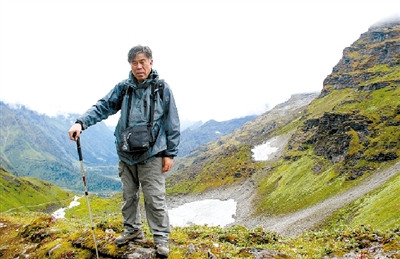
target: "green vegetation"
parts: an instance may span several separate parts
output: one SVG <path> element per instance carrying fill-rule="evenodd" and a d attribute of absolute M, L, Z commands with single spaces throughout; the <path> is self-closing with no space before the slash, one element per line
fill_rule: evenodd
<path fill-rule="evenodd" d="M 272 172 L 260 183 L 258 213 L 279 214 L 291 212 L 311 206 L 351 187 L 358 183 L 363 177 L 349 182 L 342 173 L 340 168 L 345 166 L 345 161 L 334 164 L 317 155 L 312 147 L 307 147 L 306 150 L 287 150 L 285 156 L 299 158 L 295 161 L 279 161 Z M 308 120 L 323 115 L 318 111 L 330 109 L 336 113 L 345 114 L 350 111 L 358 111 L 362 115 L 370 119 L 370 134 L 365 141 L 365 136 L 361 136 L 354 130 L 347 131 L 351 138 L 346 156 L 350 157 L 361 153 L 365 156 L 353 166 L 359 168 L 369 167 L 374 168 L 378 167 L 374 157 L 394 151 L 400 158 L 400 132 L 396 123 L 399 119 L 398 111 L 400 107 L 400 88 L 381 89 L 371 92 L 365 92 L 354 89 L 347 89 L 340 91 L 335 91 L 321 99 L 314 101 L 308 108 Z M 322 163 L 325 169 L 317 174 L 313 173 L 312 167 Z M 360 100 L 364 101 L 349 102 L 349 100 Z M 323 105 L 323 109 L 319 108 Z"/>
<path fill-rule="evenodd" d="M 208 164 L 203 167 L 194 178 L 190 177 L 180 181 L 173 185 L 170 185 L 167 191 L 169 195 L 172 195 L 182 193 L 200 193 L 210 189 L 216 188 L 222 186 L 227 186 L 235 184 L 243 178 L 247 178 L 248 177 L 259 168 L 259 164 L 254 163 L 251 159 L 250 145 L 241 145 L 237 146 L 229 145 L 224 145 L 221 152 L 213 156 L 207 160 Z"/>
<path fill-rule="evenodd" d="M 369 253 L 371 247 L 379 248 L 384 253 L 393 253 L 400 249 L 400 220 L 396 214 L 399 207 L 400 183 L 400 175 L 397 175 L 389 182 L 378 189 L 338 211 L 320 228 L 295 237 L 285 237 L 259 227 L 251 229 L 238 225 L 226 228 L 203 226 L 173 227 L 169 243 L 171 252 L 170 258 L 206 258 L 209 251 L 219 258 L 254 258 L 255 254 L 264 251 L 272 254 L 277 258 L 320 258 L 324 256 L 341 256 L 347 253 L 357 253 L 365 255 Z M 94 245 L 85 196 L 78 200 L 80 205 L 67 210 L 65 219 L 56 219 L 47 214 L 40 212 L 10 210 L 0 214 L 0 234 L 2 238 L 2 248 L 1 253 L 4 258 L 13 258 L 24 255 L 34 258 L 91 258 L 94 254 Z M 122 217 L 120 210 L 123 195 L 119 193 L 111 197 L 105 198 L 90 195 L 90 200 L 98 248 L 103 258 L 122 258 L 133 249 L 126 246 L 117 247 L 114 243 L 114 238 L 123 231 Z M 268 178 L 276 180 L 270 184 L 263 184 L 265 191 L 277 190 L 282 183 L 299 182 L 299 184 L 307 184 L 294 174 L 290 176 L 283 175 L 279 176 L 275 175 Z M 152 236 L 145 221 L 143 225 L 147 237 L 146 241 L 133 247 L 153 248 Z M 297 191 L 297 195 L 302 197 L 297 202 L 313 202 L 306 191 L 292 190 Z M 6 185 L 21 179 L 4 172 L 2 179 L 7 179 Z M 318 183 L 322 178 L 335 176 L 321 174 L 319 179 L 303 188 L 297 189 L 305 190 Z M 43 196 L 52 192 L 53 186 L 49 184 L 46 189 L 41 190 Z M 304 162 L 300 158 L 293 166 L 288 162 L 286 170 L 291 166 L 300 167 Z M 285 201 L 280 197 L 275 197 L 281 204 Z M 37 182 L 34 178 L 25 181 Z M 40 195 L 36 192 L 33 196 Z M 368 221 L 368 225 L 363 224 Z"/>
<path fill-rule="evenodd" d="M 327 229 L 338 228 L 345 226 L 357 227 L 366 223 L 384 230 L 393 229 L 400 226 L 400 220 L 399 216 L 400 206 L 400 174 L 397 174 L 393 179 L 381 187 L 358 199 L 334 213 L 326 222 L 323 228 Z"/>
<path fill-rule="evenodd" d="M 93 195 L 89 195 L 89 199 L 91 207 L 92 213 L 99 217 L 111 215 L 115 214 L 120 213 L 122 201 L 122 193 L 118 193 L 108 198 L 103 198 Z M 79 205 L 67 210 L 66 215 L 67 218 L 82 218 L 87 217 L 88 213 L 87 201 L 85 197 L 81 197 L 79 200 Z"/>
<path fill-rule="evenodd" d="M 400 132 L 396 123 L 400 121 L 398 113 L 400 106 L 400 87 L 393 88 L 389 87 L 371 91 L 362 91 L 350 88 L 339 90 L 334 90 L 329 94 L 312 102 L 302 114 L 295 120 L 276 129 L 270 136 L 288 134 L 295 129 L 297 130 L 293 138 L 304 142 L 297 141 L 291 148 L 286 150 L 284 155 L 287 159 L 274 162 L 271 166 L 272 170 L 263 173 L 266 163 L 262 162 L 255 163 L 251 160 L 250 145 L 241 145 L 235 142 L 235 135 L 224 137 L 219 143 L 215 142 L 209 145 L 203 156 L 207 158 L 205 165 L 187 166 L 180 173 L 181 179 L 175 183 L 169 183 L 168 193 L 172 195 L 182 193 L 197 193 L 220 186 L 225 186 L 237 184 L 243 179 L 256 173 L 260 175 L 259 179 L 264 179 L 259 183 L 258 197 L 254 203 L 258 214 L 270 214 L 277 215 L 296 211 L 313 205 L 352 187 L 369 175 L 369 171 L 353 180 L 349 181 L 350 174 L 355 170 L 367 168 L 376 169 L 382 165 L 375 160 L 381 156 L 391 154 L 400 158 Z M 349 146 L 344 158 L 334 163 L 326 158 L 316 155 L 314 145 L 305 143 L 316 132 L 304 133 L 302 127 L 309 120 L 321 118 L 326 112 L 345 115 L 355 113 L 366 118 L 369 136 L 350 128 L 346 133 L 350 140 Z M 317 173 L 313 171 L 316 166 L 320 167 Z M 394 164 L 399 159 L 395 159 L 388 164 Z M 349 168 L 350 160 L 353 165 Z"/>
<path fill-rule="evenodd" d="M 0 199 L 0 212 L 11 211 L 45 211 L 45 210 L 64 206 L 74 199 L 74 195 L 73 194 L 47 182 L 36 179 L 32 177 L 17 177 L 1 169 L 0 170 L 0 190 L 1 194 Z"/>
<path fill-rule="evenodd" d="M 355 91 L 357 90 L 353 89 L 348 88 L 340 90 L 332 90 L 330 94 L 323 97 L 315 99 L 307 108 L 307 117 L 308 119 L 321 117 L 324 113 L 335 110 L 336 112 L 337 107 L 344 103 L 351 103 L 350 100 L 353 100 Z M 346 109 L 347 112 L 351 109 Z"/>
<path fill-rule="evenodd" d="M 82 191 L 82 182 L 80 176 L 78 157 L 75 143 L 69 140 L 67 132 L 71 124 L 71 118 L 65 118 L 64 116 L 52 117 L 37 113 L 23 107 L 14 109 L 0 101 L 1 122 L 0 127 L 0 166 L 8 171 L 20 176 L 30 176 L 47 181 L 69 190 Z M 117 177 L 116 165 L 118 160 L 115 150 L 114 137 L 105 124 L 101 122 L 88 129 L 82 138 L 82 146 L 85 165 L 88 170 L 87 175 L 89 180 L 88 185 L 91 190 L 98 192 L 102 192 L 106 195 L 121 189 L 121 183 L 109 176 Z"/>
<path fill-rule="evenodd" d="M 315 163 L 312 157 L 303 156 L 298 160 L 293 162 L 289 161 L 279 165 L 270 176 L 264 179 L 260 184 L 258 196 L 261 197 L 257 207 L 260 214 L 267 214 L 278 215 L 293 212 L 315 204 L 330 197 L 355 184 L 355 182 L 346 182 L 344 177 L 337 177 L 337 173 L 331 168 L 329 168 L 316 176 L 311 170 Z"/>
<path fill-rule="evenodd" d="M 272 254 L 276 258 L 321 258 L 325 256 L 341 256 L 351 252 L 361 255 L 368 255 L 371 247 L 379 249 L 384 253 L 394 253 L 400 249 L 400 237 L 398 228 L 382 231 L 369 226 L 346 227 L 305 233 L 296 237 L 284 237 L 261 228 L 249 229 L 239 225 L 226 228 L 202 226 L 173 227 L 169 244 L 171 252 L 169 258 L 175 259 L 180 258 L 198 259 L 207 257 L 209 251 L 218 258 L 255 258 L 256 253 L 266 252 Z M 39 213 L 0 214 L 0 222 L 4 226 L 0 229 L 3 241 L 1 253 L 6 258 L 15 258 L 23 254 L 28 255 L 32 258 L 92 258 L 94 254 L 94 244 L 91 230 L 88 226 L 88 217 L 74 218 L 55 220 L 50 216 Z M 114 244 L 113 240 L 123 228 L 121 220 L 115 213 L 105 218 L 101 215 L 94 215 L 95 231 L 99 251 L 103 258 L 125 258 L 127 251 L 133 250 L 126 245 L 119 247 Z M 145 222 L 146 241 L 140 244 L 134 244 L 135 248 L 153 248 L 152 238 Z M 93 203 L 96 208 L 98 202 L 103 203 L 98 199 L 94 199 Z"/>

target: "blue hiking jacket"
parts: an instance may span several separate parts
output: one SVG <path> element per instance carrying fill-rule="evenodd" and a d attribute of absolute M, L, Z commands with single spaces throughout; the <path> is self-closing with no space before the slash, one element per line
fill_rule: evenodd
<path fill-rule="evenodd" d="M 159 81 L 159 77 L 157 71 L 153 69 L 148 78 L 138 85 L 131 71 L 129 74 L 129 78 L 118 83 L 106 96 L 101 99 L 81 116 L 76 121 L 82 124 L 83 130 L 99 122 L 120 111 L 120 117 L 114 133 L 116 140 L 116 147 L 120 160 L 132 165 L 143 162 L 151 161 L 155 156 L 170 157 L 175 157 L 178 152 L 178 147 L 180 139 L 180 125 L 178 113 L 173 95 L 168 84 L 164 81 L 163 98 L 161 99 L 159 93 L 156 100 L 154 113 L 153 134 L 156 138 L 155 144 L 148 150 L 143 153 L 133 153 L 125 152 L 120 149 L 121 143 L 121 133 L 127 126 L 130 127 L 136 125 L 147 125 L 150 119 L 150 105 L 154 105 L 151 99 L 151 86 Z M 129 118 L 127 113 L 128 107 L 129 92 L 132 94 Z"/>

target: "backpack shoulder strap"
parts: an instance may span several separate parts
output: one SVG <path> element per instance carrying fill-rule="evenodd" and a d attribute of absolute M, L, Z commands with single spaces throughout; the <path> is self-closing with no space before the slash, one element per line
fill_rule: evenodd
<path fill-rule="evenodd" d="M 151 94 L 152 103 L 150 106 L 150 119 L 149 126 L 151 126 L 152 127 L 154 119 L 154 113 L 157 97 L 157 91 L 162 101 L 163 99 L 164 86 L 164 82 L 163 80 L 159 80 L 157 83 L 153 84 L 152 83 Z"/>
<path fill-rule="evenodd" d="M 165 81 L 163 80 L 159 80 L 155 85 L 154 93 L 157 92 L 158 92 L 159 95 L 161 100 L 163 100 L 164 90 L 165 85 Z"/>
<path fill-rule="evenodd" d="M 123 89 L 122 94 L 122 98 L 124 98 L 127 94 L 128 96 L 128 102 L 127 106 L 128 104 L 126 119 L 126 129 L 128 126 L 129 116 L 131 107 L 132 97 L 132 91 L 133 89 L 127 85 L 125 85 L 125 89 Z"/>
<path fill-rule="evenodd" d="M 152 84 L 151 95 L 152 103 L 150 106 L 150 120 L 148 124 L 149 131 L 151 135 L 151 140 L 153 145 L 155 141 L 156 141 L 152 131 L 151 129 L 153 128 L 154 118 L 155 107 L 157 98 L 157 91 L 160 98 L 163 102 L 164 86 L 164 82 L 163 80 L 159 80 L 154 84 Z"/>

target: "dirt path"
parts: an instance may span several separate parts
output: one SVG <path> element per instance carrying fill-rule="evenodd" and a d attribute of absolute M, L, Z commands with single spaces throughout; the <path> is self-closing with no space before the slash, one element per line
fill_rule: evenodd
<path fill-rule="evenodd" d="M 335 211 L 358 198 L 379 187 L 396 174 L 400 172 L 400 161 L 397 164 L 385 170 L 376 172 L 357 186 L 349 190 L 339 194 L 313 206 L 297 212 L 277 217 L 265 217 L 249 218 L 252 212 L 251 201 L 255 192 L 255 184 L 253 180 L 249 180 L 240 186 L 229 188 L 220 189 L 198 195 L 170 197 L 169 203 L 172 208 L 176 207 L 188 202 L 205 199 L 219 199 L 223 200 L 230 199 L 234 199 L 237 203 L 237 211 L 235 217 L 236 219 L 234 224 L 240 224 L 252 228 L 259 226 L 271 231 L 275 231 L 280 234 L 286 236 L 296 236 L 313 227 L 320 223 Z"/>
<path fill-rule="evenodd" d="M 38 207 L 51 204 L 55 204 L 55 203 L 68 201 L 72 199 L 73 201 L 74 197 L 70 198 L 68 198 L 63 200 L 51 201 L 43 203 L 32 205 L 26 205 L 13 208 L 11 208 L 3 212 L 0 212 L 1 213 L 8 213 L 12 211 L 21 209 L 26 208 L 31 208 Z"/>

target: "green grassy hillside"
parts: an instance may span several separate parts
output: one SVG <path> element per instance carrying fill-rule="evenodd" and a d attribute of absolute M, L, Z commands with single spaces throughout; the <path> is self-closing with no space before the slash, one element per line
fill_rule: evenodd
<path fill-rule="evenodd" d="M 194 259 L 207 258 L 210 252 L 218 258 L 256 258 L 255 255 L 264 253 L 272 258 L 317 258 L 339 256 L 352 253 L 353 257 L 364 255 L 373 258 L 373 254 L 386 255 L 396 255 L 400 248 L 400 232 L 397 214 L 399 193 L 400 175 L 397 175 L 388 183 L 337 212 L 318 230 L 306 232 L 296 237 L 286 237 L 259 227 L 250 229 L 239 225 L 225 228 L 201 226 L 173 227 L 169 244 L 171 252 L 169 259 L 190 258 Z M 18 178 L 3 171 L 1 175 L 2 187 L 6 186 L 8 195 L 13 201 L 14 206 L 21 205 L 19 209 L 0 213 L 0 257 L 5 258 L 27 257 L 34 258 L 92 258 L 95 254 L 89 214 L 85 197 L 79 198 L 79 206 L 66 210 L 66 219 L 56 219 L 43 212 L 44 206 L 29 207 L 15 201 L 28 196 L 35 201 L 55 203 L 50 200 L 60 198 L 64 194 L 67 199 L 72 196 L 61 191 L 50 184 L 30 178 Z M 94 224 L 94 229 L 101 258 L 126 258 L 137 250 L 150 251 L 153 246 L 152 237 L 147 223 L 143 221 L 147 240 L 139 244 L 116 246 L 113 241 L 123 230 L 122 218 L 120 210 L 123 195 L 120 193 L 108 198 L 89 195 Z M 366 221 L 372 222 L 367 226 L 360 225 Z M 3 202 L 6 196 L 2 195 Z"/>
<path fill-rule="evenodd" d="M 70 192 L 68 192 L 50 183 L 31 177 L 17 177 L 1 169 L 0 170 L 0 212 L 10 211 L 14 212 L 21 211 L 51 211 L 66 205 L 73 199 L 74 195 Z"/>
<path fill-rule="evenodd" d="M 381 187 L 358 199 L 348 205 L 337 211 L 327 219 L 327 221 L 323 224 L 322 229 L 342 229 L 346 226 L 357 227 L 368 223 L 368 225 L 381 230 L 387 230 L 399 228 L 400 224 L 400 219 L 399 215 L 400 207 L 400 172 L 390 181 L 385 184 Z"/>
<path fill-rule="evenodd" d="M 15 175 L 24 176 L 30 176 L 50 182 L 64 188 L 75 191 L 82 191 L 82 183 L 80 174 L 78 156 L 75 143 L 70 141 L 67 133 L 69 128 L 77 115 L 70 118 L 62 116 L 52 117 L 32 111 L 25 107 L 15 108 L 0 101 L 0 112 L 1 116 L 0 133 L 0 166 Z M 113 179 L 117 176 L 117 166 L 118 159 L 115 150 L 114 137 L 103 121 L 86 130 L 81 139 L 83 156 L 88 177 L 88 187 L 92 190 L 107 195 L 121 189 L 121 181 Z"/>

